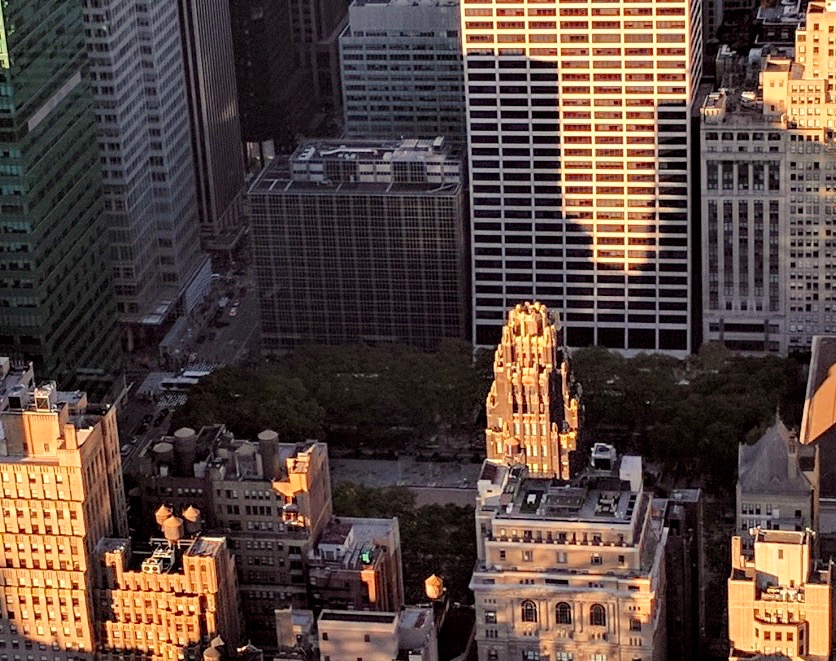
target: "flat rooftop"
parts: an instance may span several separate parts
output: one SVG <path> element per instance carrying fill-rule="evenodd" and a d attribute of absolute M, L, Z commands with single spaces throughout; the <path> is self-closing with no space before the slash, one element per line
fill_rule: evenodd
<path fill-rule="evenodd" d="M 323 610 L 319 618 L 320 622 L 352 622 L 361 623 L 390 624 L 394 623 L 397 617 L 395 613 L 368 612 L 366 611 L 335 611 Z"/>
<path fill-rule="evenodd" d="M 521 483 L 512 501 L 498 514 L 496 518 L 536 518 L 540 520 L 570 520 L 621 523 L 630 522 L 639 497 L 638 493 L 631 491 L 630 483 L 615 476 L 591 476 L 574 483 L 559 480 L 540 478 L 525 478 Z"/>

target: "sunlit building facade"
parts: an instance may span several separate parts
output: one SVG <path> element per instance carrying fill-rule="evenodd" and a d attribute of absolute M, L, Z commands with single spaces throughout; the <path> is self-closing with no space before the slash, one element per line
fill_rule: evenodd
<path fill-rule="evenodd" d="M 729 637 L 731 650 L 729 660 L 736 661 L 757 655 L 784 655 L 793 661 L 817 661 L 831 658 L 833 617 L 833 566 L 819 563 L 815 559 L 813 532 L 757 530 L 753 531 L 754 553 L 744 554 L 740 537 L 732 537 L 732 572 L 728 582 Z"/>
<path fill-rule="evenodd" d="M 570 453 L 576 449 L 580 410 L 569 370 L 568 357 L 562 344 L 561 330 L 544 305 L 535 302 L 518 305 L 510 311 L 494 360 L 494 380 L 486 402 L 487 417 L 486 440 L 488 458 L 526 465 L 532 474 L 566 479 L 570 477 Z"/>
<path fill-rule="evenodd" d="M 96 547 L 101 576 L 94 595 L 100 609 L 97 621 L 99 659 L 106 661 L 141 658 L 150 661 L 192 660 L 202 658 L 201 651 L 217 636 L 227 645 L 236 646 L 241 642 L 241 617 L 235 573 L 235 561 L 223 538 L 208 536 L 184 537 L 184 520 L 173 516 L 162 523 L 163 538 L 152 540 L 148 548 L 133 549 L 129 539 L 105 538 Z"/>
<path fill-rule="evenodd" d="M 32 368 L 15 368 L 6 359 L 0 358 L 0 479 L 2 491 L 0 529 L 2 584 L 0 588 L 0 647 L 4 653 L 38 655 L 51 661 L 92 660 L 96 645 L 93 587 L 96 579 L 95 547 L 102 538 L 113 535 L 126 536 L 128 531 L 115 410 L 89 406 L 85 393 L 58 391 L 54 382 L 36 388 Z"/>
<path fill-rule="evenodd" d="M 683 355 L 690 349 L 690 175 L 688 157 L 692 139 L 689 116 L 702 68 L 702 4 L 695 0 L 613 0 L 598 3 L 466 0 L 462 6 L 471 185 L 475 344 L 486 347 L 498 342 L 506 308 L 533 297 L 563 312 L 568 346 L 602 345 L 626 351 L 660 350 Z"/>
<path fill-rule="evenodd" d="M 666 661 L 666 576 L 665 549 L 668 534 L 662 508 L 653 506 L 650 494 L 643 489 L 641 457 L 617 455 L 612 447 L 596 443 L 588 470 L 574 482 L 564 482 L 530 476 L 524 465 L 510 466 L 490 459 L 484 463 L 478 484 L 476 515 L 478 561 L 470 584 L 475 600 L 478 661 L 509 661 L 547 659 L 563 661 Z"/>

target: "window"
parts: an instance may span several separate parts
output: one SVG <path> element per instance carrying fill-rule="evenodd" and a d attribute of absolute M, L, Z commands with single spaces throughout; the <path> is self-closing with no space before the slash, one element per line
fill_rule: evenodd
<path fill-rule="evenodd" d="M 496 610 L 486 610 L 485 613 L 484 620 L 486 624 L 497 624 Z"/>
<path fill-rule="evenodd" d="M 535 650 L 526 650 L 522 652 L 522 657 L 523 661 L 539 661 L 539 651 Z"/>
<path fill-rule="evenodd" d="M 567 652 L 557 651 L 555 659 L 557 661 L 573 661 L 574 659 L 573 653 Z"/>
<path fill-rule="evenodd" d="M 364 637 L 364 642 L 371 642 L 369 634 L 365 634 Z"/>
<path fill-rule="evenodd" d="M 590 610 L 590 625 L 595 626 L 606 626 L 606 612 L 604 607 L 599 604 L 594 604 Z"/>
<path fill-rule="evenodd" d="M 602 565 L 602 559 L 601 555 L 596 553 L 592 555 L 591 560 L 591 564 L 594 565 Z"/>
<path fill-rule="evenodd" d="M 327 632 L 323 632 L 321 635 L 322 640 L 327 641 L 328 639 L 328 634 Z"/>
<path fill-rule="evenodd" d="M 556 620 L 557 624 L 567 625 L 572 623 L 572 614 L 570 604 L 563 602 L 557 604 L 556 609 Z"/>
<path fill-rule="evenodd" d="M 607 661 L 607 655 L 605 654 L 598 653 L 596 654 L 591 654 L 590 657 L 590 661 Z"/>
<path fill-rule="evenodd" d="M 534 602 L 529 600 L 527 600 L 522 603 L 521 610 L 521 617 L 523 622 L 531 622 L 535 623 L 538 621 L 537 612 L 537 608 Z"/>
<path fill-rule="evenodd" d="M 630 618 L 630 631 L 640 632 L 642 630 L 642 626 L 641 621 L 637 618 Z"/>

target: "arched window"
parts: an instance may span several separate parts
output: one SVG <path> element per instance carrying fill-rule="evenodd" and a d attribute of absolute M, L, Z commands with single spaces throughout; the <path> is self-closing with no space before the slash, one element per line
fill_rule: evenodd
<path fill-rule="evenodd" d="M 567 625 L 572 623 L 572 614 L 570 604 L 563 602 L 557 604 L 556 609 L 556 624 Z"/>
<path fill-rule="evenodd" d="M 606 626 L 606 612 L 604 607 L 599 604 L 594 604 L 590 609 L 590 625 L 595 626 Z"/>
<path fill-rule="evenodd" d="M 532 622 L 536 623 L 538 619 L 537 614 L 537 609 L 536 605 L 533 601 L 527 600 L 522 603 L 521 610 L 521 616 L 523 622 Z"/>

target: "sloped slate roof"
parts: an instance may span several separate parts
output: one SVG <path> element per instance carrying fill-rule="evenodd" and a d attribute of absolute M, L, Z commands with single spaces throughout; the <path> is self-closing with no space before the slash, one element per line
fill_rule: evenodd
<path fill-rule="evenodd" d="M 789 476 L 788 465 L 790 434 L 783 422 L 777 421 L 754 445 L 739 445 L 738 480 L 743 493 L 772 493 L 784 495 L 804 495 L 811 493 L 812 485 L 798 469 L 794 478 Z"/>

